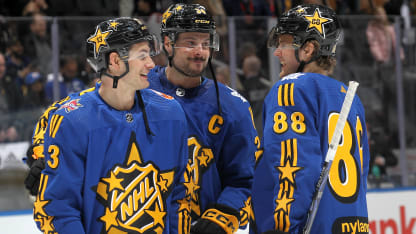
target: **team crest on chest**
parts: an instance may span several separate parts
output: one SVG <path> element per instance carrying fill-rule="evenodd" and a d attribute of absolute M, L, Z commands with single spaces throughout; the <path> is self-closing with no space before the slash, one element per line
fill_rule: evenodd
<path fill-rule="evenodd" d="M 170 191 L 174 176 L 174 170 L 162 172 L 151 162 L 143 162 L 139 147 L 136 141 L 136 137 L 134 133 L 131 133 L 130 142 L 126 157 L 126 161 L 121 165 L 116 165 L 108 172 L 106 177 L 101 178 L 97 186 L 92 189 L 97 193 L 97 198 L 105 207 L 104 213 L 99 219 L 103 224 L 103 233 L 109 233 L 113 232 L 144 233 L 150 231 L 157 233 L 162 233 L 165 226 L 165 219 L 167 215 L 167 209 L 165 200 Z"/>

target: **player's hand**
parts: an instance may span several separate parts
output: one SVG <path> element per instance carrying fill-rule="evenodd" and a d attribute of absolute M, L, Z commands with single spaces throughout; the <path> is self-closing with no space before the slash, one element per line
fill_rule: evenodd
<path fill-rule="evenodd" d="M 191 228 L 191 234 L 213 234 L 211 233 L 220 234 L 230 234 L 234 233 L 238 230 L 239 224 L 239 213 L 232 208 L 219 204 L 215 204 L 206 210 L 200 218 L 196 222 Z"/>
<path fill-rule="evenodd" d="M 29 172 L 24 182 L 25 186 L 29 191 L 31 195 L 36 196 L 38 192 L 39 184 L 40 182 L 41 172 L 45 167 L 45 162 L 44 158 L 40 158 L 38 159 L 33 161 L 31 164 Z"/>

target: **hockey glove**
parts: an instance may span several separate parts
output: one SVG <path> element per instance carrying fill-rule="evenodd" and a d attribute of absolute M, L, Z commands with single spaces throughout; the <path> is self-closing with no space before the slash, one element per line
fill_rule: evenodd
<path fill-rule="evenodd" d="M 38 192 L 39 184 L 40 182 L 41 172 L 45 167 L 45 161 L 43 155 L 43 145 L 36 145 L 38 146 L 33 146 L 29 147 L 29 148 L 26 154 L 27 154 L 27 161 L 26 161 L 30 169 L 28 174 L 24 182 L 25 186 L 29 191 L 31 195 L 36 196 Z"/>
<path fill-rule="evenodd" d="M 191 228 L 191 234 L 230 234 L 234 233 L 238 230 L 239 224 L 239 213 L 233 208 L 218 204 L 210 206 L 196 222 Z"/>
<path fill-rule="evenodd" d="M 24 182 L 26 188 L 29 190 L 30 194 L 36 196 L 38 192 L 39 184 L 40 182 L 41 172 L 45 167 L 45 162 L 44 158 L 40 158 L 40 159 L 34 161 L 31 166 L 28 174 Z"/>

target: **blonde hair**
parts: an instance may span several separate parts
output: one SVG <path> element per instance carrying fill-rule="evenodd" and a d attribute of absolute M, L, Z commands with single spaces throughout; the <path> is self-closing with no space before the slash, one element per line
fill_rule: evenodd
<path fill-rule="evenodd" d="M 336 58 L 332 56 L 319 56 L 316 60 L 317 65 L 324 70 L 328 71 L 329 74 L 332 74 L 334 69 L 336 65 Z M 315 49 L 312 56 L 316 56 L 317 55 L 320 48 L 320 44 L 315 40 L 310 40 L 312 41 L 307 41 L 312 43 Z"/>

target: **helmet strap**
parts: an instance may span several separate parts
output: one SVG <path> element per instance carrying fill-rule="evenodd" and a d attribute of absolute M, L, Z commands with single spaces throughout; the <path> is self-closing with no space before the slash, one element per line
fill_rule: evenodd
<path fill-rule="evenodd" d="M 146 112 L 145 107 L 142 96 L 140 90 L 137 90 L 136 93 L 137 94 L 139 107 L 141 108 L 143 115 L 143 119 L 144 121 L 147 134 L 150 135 L 155 136 L 155 135 L 151 130 L 149 124 L 149 123 Z"/>
<path fill-rule="evenodd" d="M 212 50 L 209 57 L 208 64 L 213 78 L 216 91 L 216 95 L 218 110 L 220 116 L 222 112 L 222 110 L 221 109 L 219 93 L 218 82 L 213 68 L 211 60 L 212 60 L 213 49 L 210 50 Z"/>
<path fill-rule="evenodd" d="M 111 75 L 104 71 L 105 72 L 101 73 L 113 79 L 113 88 L 117 88 L 118 82 L 118 80 L 125 76 L 129 71 L 129 66 L 128 61 L 124 61 L 124 62 L 126 66 L 126 71 L 122 74 L 118 76 L 115 76 Z"/>

